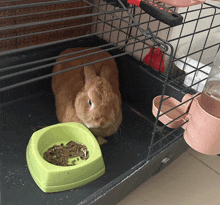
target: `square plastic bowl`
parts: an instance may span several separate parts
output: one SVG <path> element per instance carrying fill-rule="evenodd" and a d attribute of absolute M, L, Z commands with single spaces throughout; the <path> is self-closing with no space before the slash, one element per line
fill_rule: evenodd
<path fill-rule="evenodd" d="M 41 190 L 46 193 L 51 192 L 55 192 L 62 191 L 75 188 L 86 184 L 96 179 L 105 173 L 105 166 L 100 147 L 96 139 L 92 133 L 83 125 L 79 123 L 72 122 L 68 123 L 61 123 L 47 127 L 35 132 L 30 139 L 27 147 L 26 154 L 26 158 L 28 167 L 31 174 L 34 180 Z M 65 146 L 69 141 L 72 141 L 80 143 L 86 146 L 89 152 L 89 158 L 86 160 L 80 160 L 76 162 L 76 165 L 70 166 L 60 166 L 54 165 L 50 163 L 43 159 L 43 153 L 51 147 L 55 145 L 60 145 L 62 142 Z"/>

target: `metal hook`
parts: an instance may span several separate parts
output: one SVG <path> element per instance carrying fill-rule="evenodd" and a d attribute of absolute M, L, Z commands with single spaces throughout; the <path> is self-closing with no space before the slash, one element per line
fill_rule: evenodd
<path fill-rule="evenodd" d="M 168 51 L 168 47 L 166 43 L 165 44 L 164 40 L 159 37 L 155 36 L 149 27 L 148 28 L 147 30 L 146 30 L 141 27 L 140 26 L 135 19 L 130 13 L 123 3 L 121 2 L 123 1 L 119 0 L 118 1 L 121 5 L 126 11 L 127 13 L 133 21 L 134 23 L 134 24 L 129 22 L 131 25 L 137 27 L 140 31 L 147 39 L 151 39 L 152 42 L 162 50 L 165 52 Z"/>

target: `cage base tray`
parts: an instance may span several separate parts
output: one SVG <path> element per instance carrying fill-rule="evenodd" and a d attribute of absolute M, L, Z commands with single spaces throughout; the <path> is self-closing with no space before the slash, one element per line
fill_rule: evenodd
<path fill-rule="evenodd" d="M 54 98 L 50 86 L 50 80 L 46 79 L 36 84 L 35 90 L 38 90 L 37 94 L 29 95 L 30 90 L 24 92 L 23 88 L 19 88 L 7 94 L 8 99 L 14 99 L 0 107 L 1 114 L 0 133 L 0 187 L 2 198 L 2 203 L 14 205 L 21 204 L 43 205 L 52 204 L 79 204 L 83 205 L 94 204 L 108 205 L 117 203 L 128 194 L 152 176 L 164 168 L 187 149 L 188 147 L 182 137 L 183 129 L 176 130 L 173 134 L 168 137 L 164 138 L 165 135 L 172 131 L 168 128 L 162 128 L 162 123 L 160 131 L 155 137 L 156 144 L 152 148 L 152 154 L 146 164 L 141 168 L 148 154 L 155 118 L 152 113 L 152 100 L 157 96 L 161 94 L 163 87 L 163 80 L 160 74 L 140 62 L 129 56 L 124 56 L 116 59 L 118 65 L 120 77 L 120 86 L 123 102 L 123 120 L 122 125 L 116 134 L 105 139 L 109 142 L 102 145 L 101 149 L 105 165 L 106 173 L 97 179 L 83 186 L 73 189 L 61 192 L 51 193 L 43 193 L 35 183 L 28 169 L 26 161 L 26 148 L 33 132 L 40 126 L 48 126 L 58 123 L 55 112 L 55 107 Z M 35 56 L 45 55 L 47 53 L 54 55 L 50 48 L 42 50 L 35 50 Z M 87 47 L 89 41 L 93 47 L 102 44 L 106 42 L 96 38 L 93 40 L 86 41 Z M 168 85 L 167 95 L 173 94 L 174 88 Z M 182 99 L 184 93 L 177 92 L 175 98 Z M 18 92 L 25 93 L 25 98 L 17 98 Z M 165 157 L 170 159 L 168 163 L 161 163 Z M 13 193 L 15 197 L 11 197 L 11 189 Z"/>

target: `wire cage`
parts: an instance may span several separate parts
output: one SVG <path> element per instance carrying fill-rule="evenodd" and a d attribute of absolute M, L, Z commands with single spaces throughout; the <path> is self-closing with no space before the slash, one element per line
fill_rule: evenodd
<path fill-rule="evenodd" d="M 97 202 L 96 198 L 100 198 L 109 190 L 124 179 L 119 177 L 124 173 L 128 176 L 147 165 L 157 156 L 173 144 L 182 138 L 184 130 L 180 127 L 174 129 L 162 124 L 159 120 L 162 100 L 159 104 L 159 108 L 156 118 L 152 115 L 152 100 L 159 95 L 167 95 L 181 101 L 182 97 L 187 93 L 193 94 L 201 92 L 210 71 L 210 67 L 220 46 L 220 8 L 216 2 L 216 5 L 206 3 L 186 8 L 176 8 L 165 4 L 169 9 L 182 15 L 183 19 L 182 24 L 172 27 L 161 22 L 149 15 L 138 7 L 131 5 L 127 8 L 116 7 L 100 0 L 85 0 L 81 1 L 69 0 L 39 0 L 9 1 L 3 0 L 0 4 L 0 80 L 1 84 L 0 89 L 1 126 L 0 147 L 1 193 L 5 204 L 39 204 L 27 189 L 37 192 L 36 197 L 40 198 L 41 204 L 54 204 L 60 197 L 63 204 L 69 204 L 72 199 L 68 193 L 58 193 L 53 198 L 36 191 L 35 185 L 28 174 L 25 159 L 25 150 L 29 139 L 34 130 L 56 123 L 54 99 L 51 90 L 52 69 L 59 54 L 67 48 L 76 47 L 92 47 L 88 50 L 99 48 L 109 52 L 116 61 L 119 71 L 120 90 L 122 95 L 123 105 L 123 122 L 117 133 L 113 136 L 107 138 L 108 142 L 101 147 L 106 165 L 106 176 L 95 184 L 96 188 L 89 188 L 85 195 L 86 186 L 75 190 L 74 193 L 81 193 L 74 199 L 76 204 L 89 204 Z M 169 158 L 165 159 L 149 175 L 155 174 L 168 164 Z M 9 199 L 9 189 L 14 189 L 16 194 L 16 200 Z M 118 195 L 110 204 L 114 204 L 121 199 Z M 99 62 L 94 61 L 80 65 L 80 67 Z M 187 148 L 186 144 L 182 148 L 178 147 L 182 152 Z M 165 112 L 167 114 L 177 107 Z M 158 1 L 158 5 L 165 5 Z M 22 194 L 27 196 L 24 200 Z M 79 66 L 70 69 L 77 69 Z M 131 186 L 130 191 L 135 187 Z"/>

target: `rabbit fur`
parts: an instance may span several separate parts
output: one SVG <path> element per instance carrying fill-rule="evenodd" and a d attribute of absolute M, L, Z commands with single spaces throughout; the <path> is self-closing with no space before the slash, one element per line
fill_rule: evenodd
<path fill-rule="evenodd" d="M 117 66 L 114 59 L 108 59 L 88 66 L 80 67 L 76 69 L 52 76 L 52 89 L 55 97 L 56 113 L 58 120 L 63 123 L 68 122 L 78 122 L 84 124 L 97 137 L 105 137 L 114 134 L 118 129 L 122 121 L 122 106 L 121 95 L 119 89 L 119 79 Z M 91 54 L 90 56 L 84 57 L 55 65 L 53 69 L 53 73 L 90 62 L 109 57 L 112 57 L 109 53 L 97 48 L 90 51 L 83 51 L 89 47 L 78 47 L 76 48 L 70 48 L 63 51 L 60 55 L 72 53 L 70 56 L 60 57 L 55 61 L 57 62 L 71 58 L 87 54 Z M 98 51 L 103 51 L 97 54 L 93 54 L 92 53 Z M 74 53 L 82 50 L 81 53 L 76 54 Z"/>

